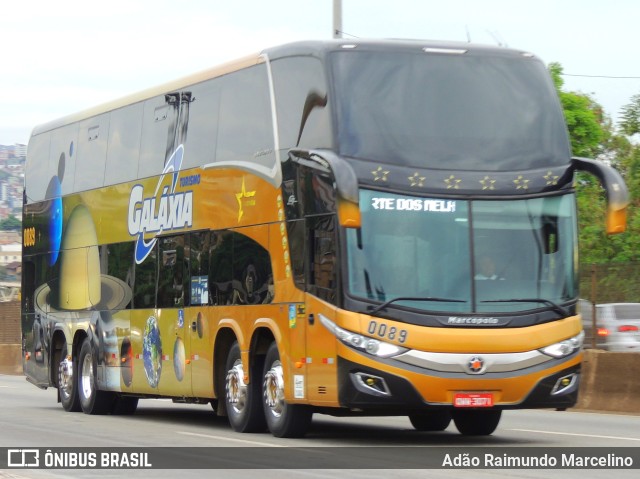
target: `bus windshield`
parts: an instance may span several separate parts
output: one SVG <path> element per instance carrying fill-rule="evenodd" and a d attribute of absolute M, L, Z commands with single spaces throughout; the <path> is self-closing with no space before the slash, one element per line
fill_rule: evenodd
<path fill-rule="evenodd" d="M 371 52 L 354 50 L 334 53 L 331 60 L 335 88 L 339 153 L 345 156 L 403 166 L 434 169 L 500 171 L 523 170 L 568 164 L 570 149 L 561 109 L 552 82 L 542 62 L 523 56 L 492 56 L 486 55 Z"/>
<path fill-rule="evenodd" d="M 424 311 L 450 313 L 506 313 L 556 307 L 577 297 L 577 278 L 575 268 L 575 256 L 577 241 L 573 195 L 517 200 L 470 201 L 455 199 L 435 199 L 361 190 L 360 197 L 362 224 L 360 231 L 353 229 L 347 230 L 348 276 L 348 295 L 380 303 L 392 301 L 388 307 L 408 307 Z"/>

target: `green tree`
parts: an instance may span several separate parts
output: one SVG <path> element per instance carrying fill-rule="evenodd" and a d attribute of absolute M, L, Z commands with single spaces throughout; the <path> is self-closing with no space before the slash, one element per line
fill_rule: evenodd
<path fill-rule="evenodd" d="M 602 107 L 587 95 L 573 92 L 567 92 L 562 89 L 564 82 L 562 78 L 563 68 L 559 63 L 551 63 L 548 68 L 559 95 L 571 141 L 572 151 L 575 156 L 595 158 L 600 152 L 601 143 L 605 136 L 603 128 L 604 117 Z"/>
<path fill-rule="evenodd" d="M 20 221 L 13 216 L 9 216 L 9 217 L 5 219 L 0 221 L 0 230 L 5 231 L 20 231 L 22 226 Z"/>
<path fill-rule="evenodd" d="M 621 128 L 624 133 L 630 136 L 635 134 L 640 133 L 640 94 L 633 95 L 629 104 L 622 107 L 622 119 L 620 123 Z"/>
<path fill-rule="evenodd" d="M 576 176 L 576 192 L 579 215 L 579 238 L 581 250 L 581 262 L 586 263 L 627 262 L 640 260 L 640 214 L 636 214 L 639 206 L 637 198 L 640 198 L 640 150 L 632 144 L 624 134 L 617 133 L 609 117 L 604 113 L 603 108 L 587 95 L 563 90 L 564 82 L 562 78 L 563 69 L 559 63 L 551 63 L 548 68 L 556 87 L 565 115 L 574 156 L 583 156 L 605 160 L 621 172 L 629 189 L 632 201 L 628 210 L 627 232 L 619 235 L 608 236 L 605 231 L 605 222 L 606 208 L 605 194 L 598 181 L 590 175 L 581 173 Z M 639 132 L 640 118 L 640 95 L 637 95 L 625 110 L 623 132 L 628 135 Z"/>

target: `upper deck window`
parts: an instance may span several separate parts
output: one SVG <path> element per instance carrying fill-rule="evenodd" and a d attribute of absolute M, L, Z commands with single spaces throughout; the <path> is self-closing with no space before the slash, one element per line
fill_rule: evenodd
<path fill-rule="evenodd" d="M 546 69 L 540 61 L 531 58 L 464 54 L 458 55 L 394 52 L 348 51 L 334 53 L 331 60 L 336 98 L 338 147 L 341 154 L 362 159 L 419 168 L 496 171 L 521 170 L 565 165 L 569 162 L 570 148 L 560 105 Z"/>

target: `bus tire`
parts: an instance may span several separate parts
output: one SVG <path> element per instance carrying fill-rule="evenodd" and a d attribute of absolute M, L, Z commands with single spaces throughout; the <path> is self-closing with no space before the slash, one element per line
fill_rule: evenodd
<path fill-rule="evenodd" d="M 462 434 L 468 436 L 483 436 L 492 434 L 498 426 L 501 416 L 502 410 L 497 409 L 493 410 L 487 410 L 461 409 L 453 411 L 452 417 L 458 431 Z"/>
<path fill-rule="evenodd" d="M 68 350 L 66 342 L 63 344 L 58 363 L 58 383 L 57 381 L 59 399 L 65 411 L 72 412 L 79 412 L 81 409 L 78 393 L 78 365 L 76 361 L 67 361 Z"/>
<path fill-rule="evenodd" d="M 97 390 L 97 357 L 93 349 L 89 338 L 84 338 L 78 359 L 78 393 L 81 407 L 84 413 L 94 415 L 107 414 L 111 412 L 115 398 L 113 392 Z"/>
<path fill-rule="evenodd" d="M 284 396 L 284 383 L 283 368 L 279 356 L 277 345 L 274 341 L 270 346 L 266 355 L 263 379 L 263 399 L 264 413 L 268 429 L 276 437 L 291 438 L 305 436 L 312 419 L 312 411 L 309 406 L 290 404 L 286 403 Z"/>
<path fill-rule="evenodd" d="M 416 430 L 421 431 L 444 431 L 449 425 L 452 419 L 450 411 L 429 411 L 427 412 L 423 412 L 411 414 L 408 416 L 411 423 Z"/>
<path fill-rule="evenodd" d="M 227 357 L 225 387 L 225 402 L 228 419 L 234 431 L 243 433 L 256 432 L 263 432 L 266 428 L 264 417 L 260 402 L 260 395 L 261 389 L 259 369 L 254 366 L 248 385 L 244 379 L 244 371 L 238 342 L 236 341 L 232 346 Z M 257 355 L 256 360 L 261 371 L 262 363 Z"/>

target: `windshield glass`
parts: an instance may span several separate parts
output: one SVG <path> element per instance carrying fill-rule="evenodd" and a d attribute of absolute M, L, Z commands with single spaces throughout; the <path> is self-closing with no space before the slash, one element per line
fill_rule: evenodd
<path fill-rule="evenodd" d="M 332 60 L 336 99 L 338 146 L 340 155 L 420 168 L 437 168 L 451 170 L 522 170 L 564 165 L 569 162 L 570 151 L 565 124 L 554 87 L 542 62 L 522 56 L 457 55 L 391 52 L 348 51 L 333 53 Z"/>
<path fill-rule="evenodd" d="M 407 298 L 393 302 L 389 307 L 403 306 L 435 312 L 469 313 L 512 312 L 546 308 L 575 299 L 577 292 L 575 265 L 576 233 L 573 195 L 558 196 L 523 200 L 475 201 L 435 199 L 398 195 L 361 189 L 362 227 L 360 231 L 353 229 L 347 230 L 348 272 L 349 295 L 382 303 L 397 298 Z"/>

